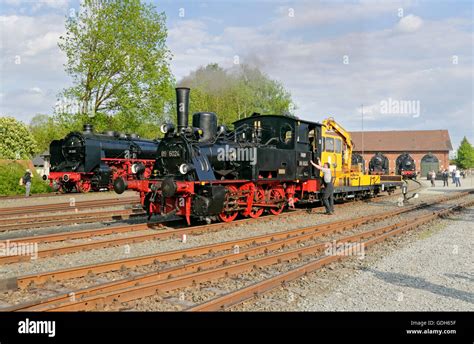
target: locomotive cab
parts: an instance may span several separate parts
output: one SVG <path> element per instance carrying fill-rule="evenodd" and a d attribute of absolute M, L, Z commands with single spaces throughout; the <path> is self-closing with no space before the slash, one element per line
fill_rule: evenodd
<path fill-rule="evenodd" d="M 254 145 L 256 151 L 251 179 L 305 180 L 317 175 L 309 161 L 319 156 L 321 149 L 321 124 L 303 121 L 293 117 L 278 115 L 256 115 L 234 122 L 236 141 Z"/>

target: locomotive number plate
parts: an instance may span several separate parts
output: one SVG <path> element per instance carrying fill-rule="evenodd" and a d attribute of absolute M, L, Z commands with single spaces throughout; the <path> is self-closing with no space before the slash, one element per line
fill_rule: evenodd
<path fill-rule="evenodd" d="M 161 153 L 161 157 L 180 157 L 180 152 L 178 151 L 162 151 Z"/>

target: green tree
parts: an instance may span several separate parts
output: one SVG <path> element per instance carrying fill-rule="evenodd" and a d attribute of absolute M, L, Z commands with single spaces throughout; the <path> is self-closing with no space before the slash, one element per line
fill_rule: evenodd
<path fill-rule="evenodd" d="M 67 55 L 66 71 L 72 76 L 74 85 L 61 93 L 62 98 L 77 103 L 75 114 L 68 117 L 69 111 L 60 110 L 57 115 L 58 121 L 67 123 L 73 128 L 87 122 L 95 125 L 98 130 L 110 129 L 119 130 L 123 128 L 133 131 L 145 131 L 149 123 L 157 123 L 173 95 L 172 90 L 173 78 L 169 68 L 170 53 L 166 45 L 167 32 L 164 13 L 158 13 L 153 5 L 143 3 L 139 0 L 84 0 L 78 15 L 66 20 L 66 35 L 60 38 L 59 46 Z"/>
<path fill-rule="evenodd" d="M 469 142 L 466 137 L 464 137 L 457 151 L 456 165 L 460 168 L 464 169 L 473 168 L 474 168 L 474 148 Z"/>
<path fill-rule="evenodd" d="M 180 85 L 191 87 L 190 109 L 191 113 L 198 111 L 212 111 L 217 113 L 221 123 L 229 125 L 236 120 L 250 115 L 254 112 L 265 114 L 291 114 L 293 104 L 290 93 L 278 82 L 271 79 L 257 68 L 243 65 L 230 70 L 226 70 L 214 63 L 197 69 L 181 80 Z"/>
<path fill-rule="evenodd" d="M 34 153 L 41 153 L 45 151 L 45 150 L 49 150 L 49 146 L 52 140 L 63 138 L 69 131 L 65 127 L 60 125 L 54 118 L 48 115 L 44 114 L 39 114 L 34 116 L 31 120 L 29 125 L 29 129 L 35 140 L 37 144 L 37 151 Z"/>
<path fill-rule="evenodd" d="M 37 144 L 31 133 L 26 125 L 12 117 L 0 117 L 0 159 L 14 159 L 18 160 L 23 159 L 30 159 L 37 150 Z"/>

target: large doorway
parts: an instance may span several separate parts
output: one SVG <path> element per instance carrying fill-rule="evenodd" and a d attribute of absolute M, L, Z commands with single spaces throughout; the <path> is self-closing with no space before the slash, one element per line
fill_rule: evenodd
<path fill-rule="evenodd" d="M 421 160 L 420 169 L 421 167 L 421 176 L 424 177 L 428 177 L 428 173 L 433 170 L 437 173 L 438 173 L 439 169 L 439 161 L 437 157 L 431 153 L 429 153 L 424 156 Z"/>

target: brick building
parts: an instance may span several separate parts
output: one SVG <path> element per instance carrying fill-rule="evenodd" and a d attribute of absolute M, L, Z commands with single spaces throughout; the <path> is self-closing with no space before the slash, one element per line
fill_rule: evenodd
<path fill-rule="evenodd" d="M 449 153 L 452 148 L 451 141 L 447 130 L 418 130 L 416 131 L 375 131 L 351 132 L 351 136 L 354 144 L 354 152 L 362 155 L 367 169 L 370 160 L 375 153 L 380 152 L 386 156 L 389 160 L 389 164 L 390 174 L 395 173 L 395 162 L 398 156 L 405 152 L 409 153 L 415 161 L 416 169 L 422 176 L 426 175 L 427 171 L 433 169 L 437 170 L 448 168 L 449 164 Z"/>

